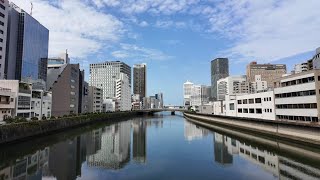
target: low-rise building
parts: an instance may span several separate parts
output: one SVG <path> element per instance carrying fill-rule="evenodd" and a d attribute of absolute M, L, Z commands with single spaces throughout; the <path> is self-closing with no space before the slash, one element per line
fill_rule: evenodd
<path fill-rule="evenodd" d="M 1 87 L 0 88 L 0 124 L 2 123 L 4 119 L 8 117 L 12 117 L 15 108 L 16 98 L 15 93 L 10 90 L 12 89 Z"/>
<path fill-rule="evenodd" d="M 89 112 L 103 112 L 103 94 L 102 89 L 98 88 L 94 86 L 89 86 L 89 99 L 88 97 L 89 105 Z"/>
<path fill-rule="evenodd" d="M 277 79 L 274 84 L 275 88 L 274 90 L 275 96 L 276 118 L 277 120 L 311 122 L 319 122 L 320 110 L 320 90 L 320 70 L 310 70 L 312 71 L 303 72 L 296 74 L 291 75 Z"/>
<path fill-rule="evenodd" d="M 116 109 L 117 104 L 117 100 L 115 99 L 104 99 L 103 101 L 103 105 L 102 112 L 114 112 L 118 109 Z"/>
<path fill-rule="evenodd" d="M 32 90 L 31 107 L 31 118 L 36 118 L 39 120 L 43 119 L 47 119 L 51 117 L 52 100 L 52 96 L 51 92 L 47 92 L 42 90 Z"/>
<path fill-rule="evenodd" d="M 236 102 L 232 100 L 225 103 L 230 107 L 225 109 L 227 109 L 227 111 L 232 111 L 232 113 L 226 113 L 227 114 L 232 114 L 232 116 L 251 118 L 265 119 L 268 120 L 275 120 L 275 116 L 274 93 L 273 91 L 267 91 L 269 92 L 264 92 L 252 94 L 242 95 L 236 96 Z M 236 115 L 234 115 L 234 110 L 237 110 Z"/>

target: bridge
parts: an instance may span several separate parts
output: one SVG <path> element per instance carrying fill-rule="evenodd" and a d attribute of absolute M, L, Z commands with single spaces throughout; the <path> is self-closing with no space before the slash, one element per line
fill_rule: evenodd
<path fill-rule="evenodd" d="M 168 107 L 170 108 L 164 107 L 166 108 L 158 109 L 147 109 L 135 110 L 136 112 L 146 114 L 153 114 L 159 112 L 163 112 L 168 111 L 166 112 L 171 112 L 171 115 L 175 115 L 175 112 L 183 112 L 187 111 L 183 108 L 174 108 Z"/>

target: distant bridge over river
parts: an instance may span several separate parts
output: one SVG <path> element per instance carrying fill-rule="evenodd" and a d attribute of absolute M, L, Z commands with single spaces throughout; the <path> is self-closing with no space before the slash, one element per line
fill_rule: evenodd
<path fill-rule="evenodd" d="M 175 108 L 169 107 L 167 107 L 159 109 L 150 109 L 134 110 L 137 111 L 139 113 L 149 114 L 153 114 L 159 112 L 171 112 L 171 115 L 175 115 L 175 112 L 183 112 L 187 111 L 183 108 L 178 107 L 176 106 Z"/>

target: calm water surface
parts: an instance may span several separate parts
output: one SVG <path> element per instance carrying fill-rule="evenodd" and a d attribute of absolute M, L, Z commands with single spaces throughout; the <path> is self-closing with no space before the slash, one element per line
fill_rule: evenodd
<path fill-rule="evenodd" d="M 78 129 L 17 144 L 0 147 L 0 180 L 7 179 L 51 179 L 68 180 L 77 179 L 81 180 L 90 179 L 320 179 L 320 153 L 316 149 L 306 149 L 261 138 L 258 143 L 255 136 L 234 136 L 222 131 L 216 132 L 198 126 L 178 115 L 174 116 L 165 113 L 149 117 L 142 117 L 107 125 L 103 124 Z"/>

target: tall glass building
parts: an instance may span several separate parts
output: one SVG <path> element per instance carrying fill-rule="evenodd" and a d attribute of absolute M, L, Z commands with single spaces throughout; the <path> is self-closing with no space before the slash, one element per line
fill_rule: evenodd
<path fill-rule="evenodd" d="M 12 3 L 11 2 L 9 10 L 9 19 L 8 28 L 10 33 L 8 37 L 7 46 L 7 58 L 6 60 L 8 65 L 6 68 L 7 79 L 11 79 L 22 80 L 22 81 L 31 82 L 39 81 L 46 82 L 46 71 L 48 55 L 49 30 L 41 24 L 35 19 L 23 10 Z"/>
<path fill-rule="evenodd" d="M 217 98 L 217 81 L 222 78 L 228 77 L 229 75 L 229 63 L 228 58 L 217 58 L 211 61 L 211 89 L 212 87 L 211 95 L 214 100 L 218 99 Z"/>

